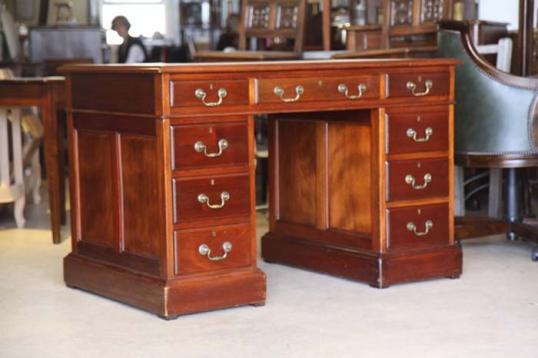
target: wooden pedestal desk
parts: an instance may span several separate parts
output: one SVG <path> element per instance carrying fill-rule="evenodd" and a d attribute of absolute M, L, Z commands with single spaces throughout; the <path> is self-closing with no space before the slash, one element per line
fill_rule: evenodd
<path fill-rule="evenodd" d="M 394 283 L 440 277 L 460 277 L 463 257 L 453 238 L 453 156 L 452 145 L 454 70 L 455 61 L 445 60 L 401 60 L 245 63 L 177 65 L 108 66 L 71 66 L 66 69 L 68 88 L 73 250 L 65 259 L 65 280 L 68 286 L 82 288 L 153 312 L 164 317 L 246 304 L 263 304 L 265 300 L 265 276 L 256 266 L 253 115 L 263 113 L 270 114 L 270 230 L 261 241 L 264 259 L 358 280 L 382 288 Z"/>

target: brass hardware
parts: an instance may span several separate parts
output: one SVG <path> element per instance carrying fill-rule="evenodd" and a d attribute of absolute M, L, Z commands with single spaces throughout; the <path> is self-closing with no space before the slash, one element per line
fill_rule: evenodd
<path fill-rule="evenodd" d="M 356 100 L 361 98 L 366 90 L 367 90 L 367 85 L 363 83 L 362 83 L 357 86 L 357 88 L 359 93 L 356 95 L 350 95 L 349 92 L 347 85 L 343 84 L 339 84 L 337 90 L 338 88 L 338 92 L 345 95 L 345 97 L 351 100 Z"/>
<path fill-rule="evenodd" d="M 295 87 L 295 91 L 296 95 L 294 98 L 284 98 L 285 90 L 277 85 L 274 89 L 275 96 L 276 94 L 282 101 L 286 103 L 290 103 L 297 102 L 304 93 L 304 87 L 300 85 L 299 85 Z"/>
<path fill-rule="evenodd" d="M 211 204 L 209 198 L 206 194 L 203 193 L 199 194 L 197 198 L 199 203 L 204 204 L 205 204 L 211 209 L 220 209 L 224 207 L 226 203 L 230 198 L 230 194 L 227 192 L 222 192 L 220 195 L 221 203 L 219 204 Z"/>
<path fill-rule="evenodd" d="M 205 256 L 211 261 L 220 261 L 225 260 L 232 249 L 232 243 L 227 241 L 222 244 L 222 249 L 224 253 L 223 255 L 219 256 L 211 256 L 211 249 L 205 244 L 200 245 L 198 249 L 199 254 L 203 256 Z"/>
<path fill-rule="evenodd" d="M 407 225 L 407 230 L 414 233 L 417 236 L 423 236 L 427 235 L 434 225 L 432 220 L 427 220 L 425 223 L 425 231 L 421 232 L 417 232 L 417 227 L 413 222 L 409 222 Z"/>
<path fill-rule="evenodd" d="M 427 80 L 426 82 L 425 80 L 425 91 L 423 92 L 416 92 L 417 86 L 418 85 L 411 81 L 407 81 L 407 87 L 411 92 L 414 96 L 418 97 L 425 96 L 429 94 L 433 86 L 433 82 L 431 80 Z"/>
<path fill-rule="evenodd" d="M 225 139 L 221 139 L 218 141 L 218 145 L 219 151 L 215 153 L 208 153 L 207 151 L 207 147 L 202 141 L 198 141 L 194 144 L 194 148 L 196 152 L 200 153 L 204 153 L 205 156 L 209 158 L 214 158 L 219 157 L 223 154 L 224 150 L 228 148 L 229 146 L 229 142 Z"/>
<path fill-rule="evenodd" d="M 413 129 L 411 128 L 407 129 L 406 133 L 409 138 L 413 139 L 413 141 L 420 143 L 424 142 L 428 142 L 433 134 L 433 130 L 430 126 L 425 129 L 425 137 L 419 138 L 417 136 L 417 132 Z"/>
<path fill-rule="evenodd" d="M 229 94 L 226 90 L 227 89 L 222 88 L 217 91 L 218 98 L 219 98 L 217 102 L 206 102 L 207 94 L 203 89 L 199 88 L 195 90 L 195 94 L 196 98 L 200 99 L 205 106 L 210 107 L 215 107 L 219 106 L 223 103 L 223 99 Z"/>
<path fill-rule="evenodd" d="M 428 173 L 424 175 L 424 184 L 420 185 L 416 185 L 416 180 L 414 176 L 410 175 L 406 175 L 405 180 L 406 184 L 408 184 L 412 186 L 414 190 L 420 190 L 425 189 L 432 180 L 432 174 Z"/>

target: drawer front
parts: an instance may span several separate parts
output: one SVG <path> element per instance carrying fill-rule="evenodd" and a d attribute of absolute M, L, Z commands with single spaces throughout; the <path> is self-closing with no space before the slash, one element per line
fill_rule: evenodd
<path fill-rule="evenodd" d="M 171 107 L 188 107 L 211 108 L 216 108 L 241 105 L 248 105 L 249 101 L 249 87 L 248 80 L 217 80 L 213 81 L 209 80 L 191 81 L 171 80 Z"/>
<path fill-rule="evenodd" d="M 447 158 L 441 158 L 443 159 L 405 160 L 388 161 L 388 190 L 387 197 L 389 201 L 421 199 L 432 197 L 444 197 L 448 196 L 449 190 L 449 163 Z"/>
<path fill-rule="evenodd" d="M 387 113 L 388 139 L 387 152 L 391 154 L 436 151 L 449 151 L 449 116 L 448 109 L 444 111 L 430 112 L 421 112 L 420 110 L 414 113 L 400 113 L 390 110 Z"/>
<path fill-rule="evenodd" d="M 399 250 L 428 249 L 427 248 L 449 245 L 450 241 L 449 232 L 449 212 L 448 205 L 438 205 L 392 209 L 388 210 L 387 221 L 387 248 L 392 251 Z"/>
<path fill-rule="evenodd" d="M 344 78 L 302 78 L 291 79 L 287 78 L 277 79 L 262 79 L 258 81 L 258 100 L 260 104 L 269 103 L 275 103 L 288 104 L 308 102 L 331 101 L 359 101 L 365 99 L 376 99 L 380 97 L 380 93 L 379 80 L 378 76 L 352 76 Z"/>
<path fill-rule="evenodd" d="M 250 183 L 248 174 L 241 175 L 218 176 L 200 179 L 174 179 L 174 187 L 175 223 L 186 223 L 196 221 L 204 221 L 218 218 L 222 218 L 244 216 L 248 216 L 250 212 Z"/>
<path fill-rule="evenodd" d="M 410 73 L 388 73 L 388 97 L 393 98 L 400 97 L 419 98 L 441 96 L 448 96 L 450 89 L 450 77 L 449 72 L 414 72 Z"/>
<path fill-rule="evenodd" d="M 238 123 L 226 123 L 176 126 L 172 127 L 173 168 L 178 170 L 187 169 L 240 165 L 248 163 L 248 126 L 246 121 Z"/>
<path fill-rule="evenodd" d="M 175 231 L 175 253 L 176 257 L 175 266 L 175 272 L 177 275 L 182 274 L 189 274 L 235 268 L 249 266 L 251 263 L 251 228 L 248 224 L 214 229 L 191 230 Z"/>

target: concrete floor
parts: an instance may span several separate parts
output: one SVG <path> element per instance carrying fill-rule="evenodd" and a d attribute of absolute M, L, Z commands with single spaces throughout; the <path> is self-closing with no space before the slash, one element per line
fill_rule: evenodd
<path fill-rule="evenodd" d="M 266 307 L 244 307 L 184 316 L 174 321 L 165 321 L 143 311 L 91 294 L 65 287 L 62 280 L 62 258 L 68 253 L 70 244 L 67 239 L 60 245 L 52 245 L 47 226 L 46 205 L 28 207 L 29 229 L 13 229 L 10 213 L 4 209 L 0 214 L 0 357 L 185 357 L 268 357 L 272 358 L 289 357 L 474 357 L 503 358 L 538 357 L 538 264 L 530 260 L 531 244 L 522 242 L 508 243 L 501 237 L 489 237 L 464 244 L 464 273 L 459 280 L 444 279 L 418 283 L 397 285 L 384 290 L 375 289 L 364 284 L 278 265 L 258 263 L 269 279 Z M 265 219 L 260 215 L 258 231 L 261 235 L 266 229 Z"/>

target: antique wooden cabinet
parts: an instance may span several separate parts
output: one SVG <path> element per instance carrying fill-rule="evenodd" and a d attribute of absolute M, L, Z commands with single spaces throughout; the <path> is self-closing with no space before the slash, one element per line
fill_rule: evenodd
<path fill-rule="evenodd" d="M 253 115 L 261 113 L 270 114 L 270 125 L 270 231 L 263 239 L 262 255 L 267 261 L 283 263 L 364 281 L 381 288 L 399 282 L 440 277 L 458 277 L 461 272 L 461 249 L 454 244 L 452 212 L 453 174 L 452 127 L 453 114 L 454 60 L 421 60 L 348 61 L 173 65 L 104 66 L 83 65 L 66 68 L 68 77 L 73 251 L 64 259 L 66 285 L 94 292 L 153 312 L 167 318 L 181 314 L 247 304 L 263 304 L 265 297 L 265 276 L 256 266 L 253 157 Z"/>

